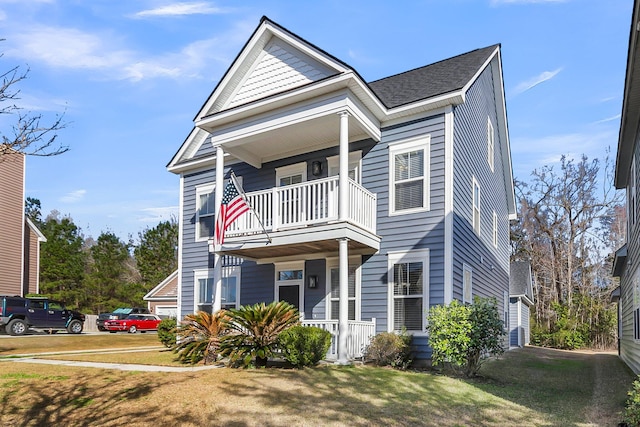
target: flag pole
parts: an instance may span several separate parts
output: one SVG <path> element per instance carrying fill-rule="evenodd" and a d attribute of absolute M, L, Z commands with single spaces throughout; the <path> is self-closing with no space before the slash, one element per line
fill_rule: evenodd
<path fill-rule="evenodd" d="M 239 184 L 236 176 L 232 169 L 230 172 L 230 177 L 241 196 L 247 205 L 251 210 L 256 217 L 258 222 L 262 228 L 264 233 L 267 237 L 269 243 L 272 243 L 272 240 L 262 222 L 259 216 L 253 207 L 248 201 L 245 194 L 243 188 Z"/>

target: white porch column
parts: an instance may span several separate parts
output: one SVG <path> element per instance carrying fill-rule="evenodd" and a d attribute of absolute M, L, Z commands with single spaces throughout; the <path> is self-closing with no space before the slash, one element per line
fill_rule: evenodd
<path fill-rule="evenodd" d="M 349 114 L 346 110 L 339 113 L 340 117 L 339 150 L 339 221 L 346 221 L 349 216 L 348 178 L 349 155 L 348 136 L 348 122 Z"/>
<path fill-rule="evenodd" d="M 224 188 L 224 153 L 222 147 L 219 145 L 215 145 L 216 151 L 216 169 L 215 192 L 215 218 L 217 219 L 220 212 L 220 208 L 222 200 Z M 215 313 L 221 309 L 222 266 L 222 258 L 219 253 L 220 247 L 217 245 L 214 246 L 214 262 L 213 277 L 215 285 L 214 290 L 212 311 Z M 215 226 L 214 224 L 214 240 L 215 238 Z"/>
<path fill-rule="evenodd" d="M 344 238 L 339 240 L 339 324 L 338 347 L 337 364 L 345 365 L 349 363 L 347 345 L 349 336 L 348 317 L 348 239 Z"/>

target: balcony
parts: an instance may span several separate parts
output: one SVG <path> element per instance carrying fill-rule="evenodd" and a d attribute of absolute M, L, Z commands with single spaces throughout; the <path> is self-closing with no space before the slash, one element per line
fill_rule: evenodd
<path fill-rule="evenodd" d="M 297 254 L 324 253 L 336 252 L 338 247 L 337 239 L 345 238 L 349 240 L 350 251 L 365 253 L 373 253 L 378 250 L 380 240 L 376 233 L 376 196 L 351 179 L 348 180 L 349 207 L 345 220 L 339 221 L 339 178 L 335 176 L 282 187 L 247 193 L 247 201 L 253 208 L 254 212 L 249 211 L 236 220 L 227 231 L 222 252 L 253 259 L 285 257 Z M 273 241 L 268 244 L 265 229 Z"/>

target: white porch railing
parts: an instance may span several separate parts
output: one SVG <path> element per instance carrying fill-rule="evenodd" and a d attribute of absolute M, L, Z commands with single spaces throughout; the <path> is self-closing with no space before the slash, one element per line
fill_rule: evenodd
<path fill-rule="evenodd" d="M 376 319 L 373 317 L 371 321 L 348 321 L 349 331 L 347 346 L 347 355 L 350 360 L 362 358 L 364 349 L 368 346 L 372 338 L 375 334 L 376 326 Z M 337 347 L 339 330 L 338 325 L 338 320 L 303 320 L 302 323 L 305 326 L 314 326 L 329 331 L 332 336 L 331 345 L 327 355 L 327 359 L 336 360 L 338 351 Z"/>
<path fill-rule="evenodd" d="M 339 177 L 329 177 L 287 186 L 277 187 L 265 190 L 247 193 L 247 201 L 252 207 L 267 231 L 277 231 L 284 228 L 298 227 L 329 222 L 338 220 Z M 350 210 L 348 217 L 351 222 L 375 234 L 376 222 L 376 196 L 349 178 L 349 189 Z M 258 219 L 253 213 L 247 212 L 232 224 L 227 232 L 228 236 L 258 233 L 263 232 Z"/>

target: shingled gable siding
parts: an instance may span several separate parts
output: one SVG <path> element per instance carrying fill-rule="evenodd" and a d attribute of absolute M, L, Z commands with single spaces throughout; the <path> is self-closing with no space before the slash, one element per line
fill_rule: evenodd
<path fill-rule="evenodd" d="M 390 252 L 429 249 L 429 305 L 442 304 L 444 300 L 444 225 L 443 221 L 444 205 L 444 114 L 438 114 L 433 116 L 382 129 L 382 140 L 367 155 L 363 156 L 362 169 L 363 185 L 370 191 L 377 193 L 378 207 L 377 232 L 382 238 L 380 252 L 364 260 L 362 271 L 362 320 L 368 320 L 372 317 L 377 318 L 377 333 L 388 330 L 388 280 L 387 276 L 388 260 L 386 255 Z M 430 135 L 430 211 L 389 216 L 389 144 L 417 137 Z M 425 358 L 430 356 L 426 336 L 413 337 L 418 357 Z"/>
<path fill-rule="evenodd" d="M 23 214 L 24 198 L 23 189 L 24 181 L 24 156 L 20 154 L 4 154 L 0 166 L 0 186 L 2 193 L 0 200 L 0 248 L 2 248 L 2 256 L 0 256 L 0 294 L 17 295 L 22 295 L 23 255 L 23 235 L 24 219 Z"/>
<path fill-rule="evenodd" d="M 494 95 L 492 67 L 487 67 L 467 92 L 465 103 L 454 108 L 454 198 L 453 245 L 453 282 L 454 298 L 462 299 L 462 267 L 464 262 L 473 268 L 473 294 L 484 297 L 496 297 L 501 311 L 504 303 L 504 292 L 509 290 L 509 227 L 506 192 L 503 175 L 503 167 L 501 156 Z M 472 183 L 474 176 L 480 186 L 480 237 L 475 233 L 472 226 Z M 487 161 L 487 117 L 490 117 L 495 130 L 495 170 L 492 172 Z M 493 214 L 494 210 L 498 218 L 498 248 L 493 247 Z"/>

